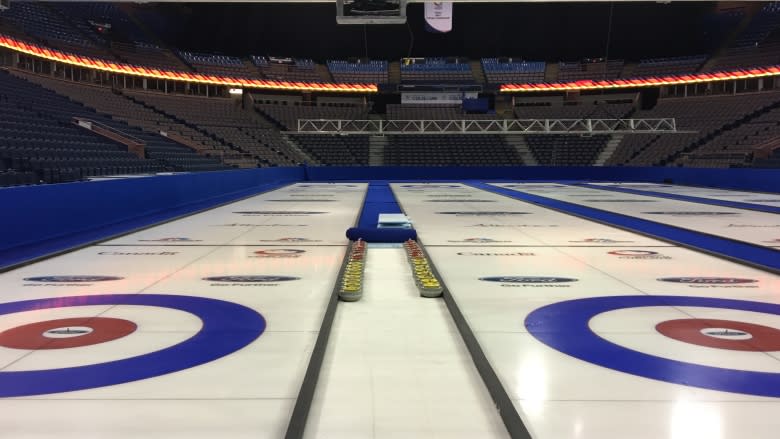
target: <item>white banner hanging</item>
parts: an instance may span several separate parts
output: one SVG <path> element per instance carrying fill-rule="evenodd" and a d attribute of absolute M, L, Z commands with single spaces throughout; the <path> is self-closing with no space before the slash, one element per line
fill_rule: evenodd
<path fill-rule="evenodd" d="M 445 33 L 452 30 L 453 4 L 452 2 L 425 2 L 425 17 L 427 25 L 435 32 Z"/>

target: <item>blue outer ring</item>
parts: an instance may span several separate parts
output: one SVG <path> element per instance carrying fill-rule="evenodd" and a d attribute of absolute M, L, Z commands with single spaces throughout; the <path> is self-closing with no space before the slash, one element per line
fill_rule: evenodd
<path fill-rule="evenodd" d="M 780 305 L 759 302 L 711 298 L 676 296 L 613 296 L 571 300 L 545 306 L 530 313 L 524 323 L 531 334 L 546 345 L 571 356 L 600 366 L 643 377 L 678 384 L 720 391 L 771 397 L 780 397 L 780 373 L 748 371 L 713 367 L 663 358 L 635 351 L 613 343 L 595 334 L 588 325 L 591 318 L 604 312 L 627 308 L 655 306 L 688 306 L 730 309 L 780 315 Z"/>
<path fill-rule="evenodd" d="M 109 294 L 111 295 L 78 296 L 32 300 L 0 304 L 0 315 L 43 309 L 79 306 L 104 305 L 138 305 L 162 307 L 184 311 L 195 315 L 202 320 L 202 328 L 194 336 L 182 342 L 164 349 L 146 354 L 119 360 L 83 366 L 44 370 L 0 372 L 0 397 L 17 397 L 73 391 L 113 385 L 150 378 L 182 370 L 203 364 L 233 353 L 248 345 L 262 334 L 266 326 L 264 318 L 254 310 L 234 303 L 207 298 L 175 295 L 140 294 Z"/>

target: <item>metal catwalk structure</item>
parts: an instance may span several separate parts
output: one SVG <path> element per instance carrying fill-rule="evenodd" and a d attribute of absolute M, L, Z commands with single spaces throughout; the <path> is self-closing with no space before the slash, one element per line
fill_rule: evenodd
<path fill-rule="evenodd" d="M 297 132 L 309 134 L 338 134 L 347 135 L 422 134 L 581 134 L 585 135 L 600 134 L 681 133 L 677 130 L 675 118 L 659 118 L 657 119 L 520 119 L 488 120 L 353 120 L 331 119 L 298 119 Z"/>

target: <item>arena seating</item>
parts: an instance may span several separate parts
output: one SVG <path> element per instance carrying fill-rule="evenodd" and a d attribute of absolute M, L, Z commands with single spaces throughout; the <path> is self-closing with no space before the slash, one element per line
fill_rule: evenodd
<path fill-rule="evenodd" d="M 748 26 L 740 33 L 730 47 L 723 51 L 711 66 L 710 65 L 708 71 L 716 71 L 757 66 L 775 65 L 780 64 L 780 7 L 776 1 L 764 6 L 762 10 L 755 15 Z"/>
<path fill-rule="evenodd" d="M 136 41 L 131 43 L 112 43 L 112 51 L 121 60 L 126 63 L 136 65 L 176 71 L 184 71 L 191 72 L 193 69 L 185 64 L 170 51 L 151 43 L 140 42 Z"/>
<path fill-rule="evenodd" d="M 733 47 L 747 47 L 759 45 L 763 42 L 775 32 L 780 29 L 780 2 L 768 2 L 759 12 L 754 15 L 749 24 L 738 36 L 733 43 Z"/>
<path fill-rule="evenodd" d="M 16 186 L 21 185 L 27 185 L 39 183 L 36 174 L 33 172 L 18 172 L 14 170 L 5 168 L 5 161 L 0 158 L 0 187 Z"/>
<path fill-rule="evenodd" d="M 498 135 L 446 135 L 387 135 L 388 143 L 384 148 L 384 165 L 437 166 L 484 166 L 523 165 L 522 159 L 515 148 L 507 144 L 503 137 Z"/>
<path fill-rule="evenodd" d="M 488 83 L 525 83 L 544 82 L 545 66 L 545 62 L 538 62 L 516 61 L 510 58 L 506 59 L 492 58 L 484 58 L 480 61 Z"/>
<path fill-rule="evenodd" d="M 423 59 L 407 59 L 402 61 L 400 68 L 402 82 L 474 82 L 474 77 L 469 63 L 465 60 L 449 60 L 442 58 L 425 58 Z"/>
<path fill-rule="evenodd" d="M 780 98 L 779 93 L 761 93 L 731 96 L 663 99 L 652 109 L 638 112 L 635 117 L 651 118 L 658 117 L 676 117 L 678 130 L 694 131 L 690 133 L 655 135 L 627 135 L 607 163 L 613 165 L 647 166 L 681 164 L 685 159 L 683 154 L 694 153 L 699 148 L 706 146 L 702 151 L 722 151 L 730 148 L 735 140 L 729 137 L 718 138 L 726 133 L 738 133 L 737 138 L 742 139 L 738 151 L 744 151 L 747 139 L 753 137 L 756 130 L 761 131 L 760 125 L 766 125 L 764 115 L 770 112 L 773 114 Z M 718 160 L 720 166 L 727 166 L 734 157 L 727 159 L 725 155 L 722 160 Z M 744 154 L 731 164 L 744 163 Z M 739 127 L 754 121 L 757 127 Z M 755 136 L 754 142 L 760 142 L 761 136 Z M 774 116 L 768 115 L 769 121 Z"/>
<path fill-rule="evenodd" d="M 673 164 L 678 166 L 701 167 L 720 167 L 749 166 L 754 148 L 777 136 L 780 131 L 780 95 L 775 95 L 775 104 L 769 103 L 765 110 L 755 116 L 745 120 L 741 120 L 725 128 L 720 134 L 709 140 L 703 142 L 690 152 L 676 159 Z"/>
<path fill-rule="evenodd" d="M 461 105 L 403 104 L 387 104 L 387 120 L 418 120 L 422 119 L 441 120 L 490 120 L 497 119 L 496 114 L 471 114 L 464 112 Z"/>
<path fill-rule="evenodd" d="M 658 76 L 687 74 L 697 72 L 707 59 L 707 55 L 692 56 L 646 59 L 641 60 L 634 70 L 632 76 Z"/>
<path fill-rule="evenodd" d="M 86 34 L 73 25 L 69 21 L 61 12 L 47 4 L 34 2 L 18 2 L 11 8 L 3 13 L 0 18 L 8 21 L 28 34 L 43 40 L 50 46 L 81 55 L 107 59 L 113 58 L 106 48 L 105 42 L 99 41 L 91 34 Z"/>
<path fill-rule="evenodd" d="M 70 100 L 61 95 L 28 82 L 16 78 L 12 78 L 29 89 L 49 98 L 53 102 L 59 103 L 59 107 L 49 107 L 50 111 L 54 112 L 62 123 L 69 124 L 74 116 L 84 117 L 106 125 L 118 131 L 143 140 L 146 144 L 146 158 L 160 159 L 163 166 L 168 166 L 171 170 L 186 171 L 200 171 L 229 169 L 217 160 L 196 155 L 193 150 L 169 140 L 155 132 L 146 132 L 123 121 L 95 111 L 94 107 L 85 107 L 76 100 Z M 41 97 L 42 105 L 47 108 L 46 99 Z M 78 93 L 79 89 L 75 89 L 69 93 Z M 93 102 L 100 99 L 99 94 L 97 98 L 93 97 Z"/>
<path fill-rule="evenodd" d="M 231 153 L 235 152 L 230 146 L 215 139 L 194 128 L 132 100 L 123 94 L 117 93 L 105 87 L 86 84 L 69 82 L 37 75 L 23 75 L 27 79 L 103 113 L 112 115 L 114 119 L 126 122 L 129 125 L 139 128 L 152 135 L 156 135 L 161 132 L 172 133 L 188 139 L 195 145 L 200 145 L 204 151 L 223 157 L 231 157 Z"/>
<path fill-rule="evenodd" d="M 85 33 L 89 33 L 102 40 L 133 42 L 148 44 L 154 44 L 153 40 L 131 20 L 118 4 L 107 2 L 68 2 L 67 4 L 59 3 L 49 3 L 71 21 L 77 28 Z"/>
<path fill-rule="evenodd" d="M 750 67 L 755 66 L 763 66 L 776 65 L 780 64 L 780 41 L 776 42 L 768 42 L 755 46 L 738 47 L 726 49 L 708 69 L 710 71 L 719 71 Z"/>
<path fill-rule="evenodd" d="M 600 118 L 607 119 L 626 118 L 631 112 L 633 108 L 633 104 L 629 103 L 615 103 L 617 104 L 606 103 L 590 104 L 585 103 L 577 105 L 530 105 L 518 106 L 514 108 L 515 117 L 519 119 L 569 119 Z"/>
<path fill-rule="evenodd" d="M 0 159 L 3 163 L 3 168 L 9 168 L 22 173 L 9 180 L 7 175 L 0 180 L 9 184 L 30 183 L 30 174 L 35 173 L 34 181 L 55 182 L 78 180 L 88 176 L 127 173 L 146 173 L 166 170 L 166 163 L 153 160 L 143 160 L 128 152 L 125 147 L 71 124 L 72 116 L 81 116 L 100 121 L 107 120 L 99 115 L 59 95 L 6 73 L 0 73 Z"/>
<path fill-rule="evenodd" d="M 298 119 L 331 119 L 354 120 L 363 120 L 368 119 L 368 108 L 361 106 L 347 107 L 314 106 L 292 105 L 255 104 L 255 108 L 260 112 L 279 124 L 287 130 L 294 131 L 298 131 Z"/>
<path fill-rule="evenodd" d="M 624 60 L 610 60 L 606 61 L 602 59 L 590 59 L 579 62 L 559 62 L 559 74 L 558 79 L 561 81 L 570 81 L 586 79 L 615 79 L 620 77 L 624 64 Z"/>
<path fill-rule="evenodd" d="M 772 152 L 769 157 L 760 159 L 755 159 L 752 164 L 753 167 L 766 168 L 780 168 L 780 147 Z"/>
<path fill-rule="evenodd" d="M 222 98 L 210 98 L 190 96 L 175 96 L 142 92 L 126 92 L 126 94 L 136 100 L 200 129 L 216 140 L 236 150 L 248 153 L 259 160 L 261 164 L 270 166 L 299 164 L 307 161 L 307 157 L 294 149 L 283 139 L 271 123 L 255 112 L 241 108 L 241 101 Z"/>
<path fill-rule="evenodd" d="M 529 148 L 540 165 L 569 166 L 582 165 L 580 166 L 592 165 L 605 146 L 610 137 L 606 135 L 595 135 L 591 137 L 572 135 L 530 135 L 525 137 Z"/>
<path fill-rule="evenodd" d="M 251 61 L 260 71 L 263 77 L 270 79 L 284 81 L 317 82 L 329 82 L 332 80 L 328 76 L 327 70 L 323 72 L 318 71 L 317 66 L 312 59 L 303 59 L 283 58 L 259 56 L 251 56 Z"/>
<path fill-rule="evenodd" d="M 354 62 L 339 60 L 330 60 L 326 63 L 333 78 L 336 82 L 355 83 L 388 83 L 388 62 L 376 60 L 359 60 Z"/>
<path fill-rule="evenodd" d="M 200 73 L 218 76 L 246 77 L 253 78 L 258 78 L 259 76 L 256 71 L 248 66 L 239 58 L 230 56 L 211 54 L 196 53 L 185 51 L 180 51 L 179 54 L 187 63 Z"/>
<path fill-rule="evenodd" d="M 326 165 L 352 165 L 367 166 L 369 163 L 369 147 L 368 136 L 354 135 L 347 136 L 329 135 L 293 135 L 292 138 L 296 143 L 320 163 Z"/>

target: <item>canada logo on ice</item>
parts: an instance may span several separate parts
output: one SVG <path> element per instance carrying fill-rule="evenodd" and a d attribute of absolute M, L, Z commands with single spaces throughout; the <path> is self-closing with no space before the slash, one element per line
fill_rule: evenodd
<path fill-rule="evenodd" d="M 261 242 L 322 242 L 319 240 L 314 240 L 306 238 L 296 237 L 284 237 L 286 238 L 282 238 L 270 240 L 258 240 Z"/>
<path fill-rule="evenodd" d="M 635 241 L 633 241 L 615 240 L 607 238 L 585 238 L 587 239 L 579 240 L 572 240 L 568 242 L 585 243 L 631 243 Z"/>

